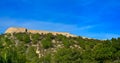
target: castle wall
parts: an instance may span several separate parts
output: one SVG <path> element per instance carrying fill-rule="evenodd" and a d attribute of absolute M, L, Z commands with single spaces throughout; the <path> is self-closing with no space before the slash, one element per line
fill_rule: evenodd
<path fill-rule="evenodd" d="M 8 28 L 5 33 L 22 33 L 27 32 L 27 29 L 25 28 L 16 28 L 10 27 L 12 28 Z"/>
<path fill-rule="evenodd" d="M 33 30 L 29 30 L 26 32 L 31 33 L 36 34 L 34 33 L 45 34 L 49 33 L 51 32 L 43 31 Z"/>
<path fill-rule="evenodd" d="M 72 37 L 76 37 L 76 36 L 66 32 L 53 32 L 45 31 L 33 30 L 28 30 L 25 28 L 16 28 L 10 27 L 12 28 L 8 28 L 5 33 L 25 33 L 26 32 L 36 34 L 37 33 L 41 34 L 45 34 L 52 33 L 53 35 L 60 34 L 61 34 L 68 37 L 71 36 Z"/>

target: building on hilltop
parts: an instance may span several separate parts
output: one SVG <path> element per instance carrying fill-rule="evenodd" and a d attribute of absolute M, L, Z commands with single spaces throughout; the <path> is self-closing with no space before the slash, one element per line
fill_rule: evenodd
<path fill-rule="evenodd" d="M 19 28 L 12 27 L 8 28 L 5 32 L 6 33 L 22 33 L 27 32 L 27 29 L 25 28 Z"/>
<path fill-rule="evenodd" d="M 30 33 L 36 34 L 34 33 L 45 34 L 52 33 L 54 35 L 59 34 L 69 37 L 69 36 L 74 37 L 75 37 L 77 36 L 66 32 L 53 32 L 47 31 L 35 30 L 29 30 L 25 28 L 19 28 L 12 27 L 8 28 L 5 32 L 6 33 L 27 33 L 25 32 Z"/>

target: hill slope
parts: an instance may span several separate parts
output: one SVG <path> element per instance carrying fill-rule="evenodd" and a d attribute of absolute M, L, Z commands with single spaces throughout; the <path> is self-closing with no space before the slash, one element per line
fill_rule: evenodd
<path fill-rule="evenodd" d="M 120 62 L 120 43 L 120 38 L 116 39 L 114 38 L 110 40 L 106 40 L 102 41 L 102 40 L 91 39 L 79 37 L 67 37 L 61 34 L 54 35 L 51 33 L 44 34 L 40 34 L 36 33 L 37 34 L 29 33 L 11 33 L 13 34 L 6 33 L 8 34 L 4 34 L 0 35 L 0 63 L 116 63 Z"/>

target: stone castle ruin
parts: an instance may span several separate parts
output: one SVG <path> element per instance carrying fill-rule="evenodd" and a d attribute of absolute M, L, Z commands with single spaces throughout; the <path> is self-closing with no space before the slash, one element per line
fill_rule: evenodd
<path fill-rule="evenodd" d="M 53 32 L 47 31 L 35 30 L 29 30 L 25 28 L 19 28 L 12 27 L 8 28 L 5 32 L 6 33 L 27 33 L 25 32 L 30 33 L 36 34 L 34 33 L 45 34 L 52 33 L 53 35 L 60 34 L 68 37 L 72 36 L 70 37 L 75 37 L 77 36 L 66 32 Z"/>

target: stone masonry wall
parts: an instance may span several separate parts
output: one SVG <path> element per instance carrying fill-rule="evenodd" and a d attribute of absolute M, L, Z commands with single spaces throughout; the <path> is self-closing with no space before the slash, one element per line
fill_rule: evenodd
<path fill-rule="evenodd" d="M 52 33 L 53 35 L 60 34 L 64 35 L 68 37 L 71 36 L 72 37 L 76 37 L 76 36 L 66 32 L 54 32 L 46 31 L 34 30 L 28 30 L 25 28 L 17 28 L 11 27 L 7 29 L 5 33 L 22 33 L 26 32 L 35 34 L 36 33 L 43 34 Z"/>
<path fill-rule="evenodd" d="M 23 33 L 27 31 L 27 29 L 25 28 L 17 28 L 12 27 L 8 28 L 5 32 L 6 33 Z"/>

